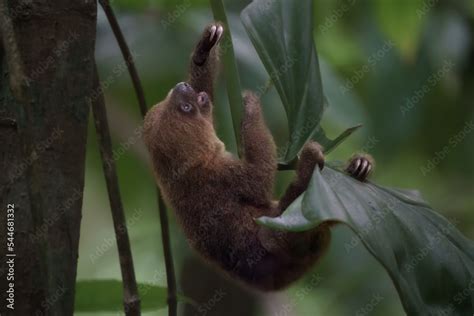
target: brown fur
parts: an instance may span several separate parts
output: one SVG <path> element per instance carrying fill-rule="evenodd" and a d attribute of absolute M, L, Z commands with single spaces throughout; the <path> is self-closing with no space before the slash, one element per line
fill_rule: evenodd
<path fill-rule="evenodd" d="M 163 101 L 150 110 L 146 117 L 144 139 L 152 157 L 156 178 L 169 206 L 176 212 L 178 220 L 192 246 L 208 261 L 215 264 L 232 276 L 255 288 L 263 290 L 275 290 L 283 288 L 303 275 L 326 250 L 330 239 L 329 226 L 322 226 L 312 232 L 294 233 L 273 231 L 256 224 L 255 219 L 261 216 L 278 216 L 301 194 L 306 190 L 316 164 L 322 165 L 324 160 L 320 146 L 313 142 L 308 143 L 303 149 L 297 169 L 297 177 L 278 204 L 272 200 L 274 178 L 277 170 L 276 151 L 274 141 L 264 122 L 258 98 L 250 92 L 244 93 L 244 114 L 241 131 L 243 150 L 243 160 L 239 160 L 226 151 L 224 145 L 216 136 L 212 119 L 213 83 L 218 56 L 215 46 L 220 38 L 211 38 L 212 25 L 219 28 L 219 24 L 211 24 L 205 31 L 191 58 L 189 85 L 179 83 Z M 191 112 L 183 112 L 181 106 L 185 103 L 193 106 Z"/>

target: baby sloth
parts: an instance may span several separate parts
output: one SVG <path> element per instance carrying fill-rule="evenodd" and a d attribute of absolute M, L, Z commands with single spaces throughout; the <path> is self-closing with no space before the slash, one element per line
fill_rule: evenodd
<path fill-rule="evenodd" d="M 277 217 L 300 195 L 306 190 L 316 165 L 323 169 L 324 159 L 321 146 L 314 142 L 307 143 L 302 150 L 296 172 L 297 176 L 279 202 L 272 201 L 272 192 L 277 165 L 275 144 L 262 116 L 258 97 L 250 92 L 244 92 L 244 114 L 241 129 L 243 159 L 239 160 L 227 151 L 216 135 L 213 124 L 213 86 L 218 60 L 218 45 L 223 33 L 223 27 L 217 22 L 206 28 L 191 57 L 189 80 L 176 85 L 162 102 L 152 108 L 146 116 L 144 139 L 152 158 L 156 179 L 168 205 L 173 208 L 190 244 L 208 261 L 216 265 L 233 277 L 254 288 L 267 291 L 282 289 L 302 276 L 326 250 L 330 240 L 329 225 L 323 225 L 312 231 L 298 233 L 274 231 L 256 224 L 255 219 L 262 216 Z M 346 170 L 355 178 L 364 182 L 373 165 L 370 156 L 359 155 L 352 158 Z"/>

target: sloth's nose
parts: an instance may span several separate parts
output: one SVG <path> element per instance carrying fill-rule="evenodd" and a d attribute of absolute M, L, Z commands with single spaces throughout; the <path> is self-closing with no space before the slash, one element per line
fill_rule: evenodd
<path fill-rule="evenodd" d="M 175 90 L 178 92 L 182 92 L 184 93 L 188 92 L 193 91 L 193 88 L 188 83 L 184 82 L 181 82 L 177 84 L 174 89 Z"/>

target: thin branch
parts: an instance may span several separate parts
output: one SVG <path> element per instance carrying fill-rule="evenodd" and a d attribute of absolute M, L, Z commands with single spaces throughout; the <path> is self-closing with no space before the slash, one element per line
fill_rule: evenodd
<path fill-rule="evenodd" d="M 177 316 L 177 311 L 176 278 L 173 263 L 169 230 L 169 226 L 166 207 L 164 203 L 158 188 L 156 188 L 159 211 L 161 230 L 166 272 L 167 277 L 168 295 L 169 316 Z M 138 100 L 141 113 L 144 118 L 148 110 L 147 108 L 146 101 L 143 90 L 134 62 L 133 57 L 123 35 L 112 8 L 108 0 L 99 0 L 100 3 L 107 17 L 127 65 L 136 93 Z"/>
<path fill-rule="evenodd" d="M 118 250 L 124 289 L 124 307 L 126 316 L 133 316 L 140 315 L 140 300 L 135 275 L 133 261 L 126 223 L 118 182 L 115 164 L 113 159 L 111 139 L 107 120 L 107 116 L 104 97 L 100 88 L 97 69 L 95 66 L 94 73 L 93 89 L 99 92 L 99 96 L 93 99 L 91 103 L 99 144 L 108 193 L 112 214 Z"/>
<path fill-rule="evenodd" d="M 139 104 L 141 113 L 144 118 L 148 110 L 145 97 L 141 83 L 138 73 L 134 64 L 134 59 L 127 44 L 112 8 L 108 0 L 99 0 L 99 2 L 104 11 L 106 15 L 112 30 L 116 38 L 121 51 L 127 65 L 128 70 L 130 74 Z"/>
<path fill-rule="evenodd" d="M 297 167 L 298 161 L 299 160 L 297 157 L 291 161 L 287 164 L 283 164 L 279 163 L 278 166 L 278 170 L 281 171 L 285 171 L 296 170 L 296 165 Z"/>
<path fill-rule="evenodd" d="M 176 285 L 175 274 L 172 256 L 171 247 L 169 228 L 168 221 L 168 217 L 166 207 L 157 187 L 157 198 L 158 202 L 162 236 L 162 240 L 165 258 L 165 265 L 167 278 L 168 290 L 168 304 L 169 310 L 168 312 L 169 316 L 177 316 L 177 298 Z"/>

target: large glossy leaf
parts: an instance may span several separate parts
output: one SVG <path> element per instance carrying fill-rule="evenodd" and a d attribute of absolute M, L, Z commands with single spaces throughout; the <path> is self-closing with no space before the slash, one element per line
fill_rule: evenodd
<path fill-rule="evenodd" d="M 317 141 L 323 146 L 325 154 L 328 154 L 344 141 L 362 126 L 363 125 L 358 125 L 344 131 L 343 133 L 333 140 L 329 139 L 322 128 L 318 128 L 313 136 L 313 139 Z"/>
<path fill-rule="evenodd" d="M 215 20 L 219 21 L 225 25 L 223 26 L 227 29 L 222 40 L 220 53 L 223 61 L 225 79 L 230 108 L 232 116 L 235 138 L 238 150 L 240 150 L 240 125 L 242 114 L 242 104 L 243 104 L 240 78 L 237 67 L 233 46 L 231 31 L 228 23 L 224 4 L 222 0 L 210 0 L 211 6 Z"/>
<path fill-rule="evenodd" d="M 474 310 L 474 244 L 460 233 L 453 224 L 432 210 L 416 191 L 385 188 L 371 183 L 362 183 L 348 176 L 335 168 L 327 167 L 321 173 L 317 167 L 307 191 L 301 196 L 278 218 L 263 217 L 258 220 L 261 224 L 276 229 L 291 231 L 303 231 L 312 229 L 324 222 L 333 222 L 346 224 L 355 232 L 368 250 L 386 269 L 393 281 L 408 315 L 471 315 Z"/>
<path fill-rule="evenodd" d="M 325 104 L 318 60 L 312 34 L 313 21 L 312 16 L 312 0 L 306 0 L 291 1 L 285 0 L 255 0 L 243 10 L 241 17 L 246 30 L 277 90 L 287 113 L 289 131 L 290 135 L 287 149 L 283 157 L 279 157 L 284 163 L 293 160 L 303 146 L 310 138 L 319 125 L 324 110 Z"/>
<path fill-rule="evenodd" d="M 116 313 L 123 310 L 123 289 L 122 282 L 117 280 L 83 280 L 77 282 L 76 286 L 75 307 L 75 312 L 112 312 Z M 161 309 L 167 307 L 167 288 L 149 284 L 138 284 L 141 302 L 141 307 L 143 311 L 149 311 Z"/>

